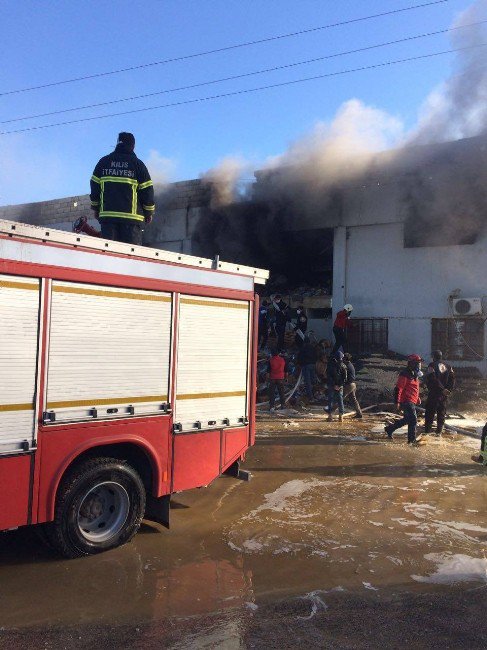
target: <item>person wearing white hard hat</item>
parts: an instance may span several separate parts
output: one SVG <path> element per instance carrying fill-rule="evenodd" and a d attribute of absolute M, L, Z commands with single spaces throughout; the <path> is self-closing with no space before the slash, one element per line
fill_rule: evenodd
<path fill-rule="evenodd" d="M 347 344 L 347 330 L 350 320 L 350 316 L 353 310 L 352 304 L 346 304 L 343 309 L 337 313 L 333 328 L 333 332 L 335 339 L 335 343 L 332 352 L 334 353 L 340 349 L 345 352 L 344 346 Z"/>

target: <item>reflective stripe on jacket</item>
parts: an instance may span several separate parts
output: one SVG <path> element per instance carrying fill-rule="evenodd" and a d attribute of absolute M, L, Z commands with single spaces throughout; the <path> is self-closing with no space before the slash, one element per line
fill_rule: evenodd
<path fill-rule="evenodd" d="M 153 182 L 145 165 L 137 156 L 124 145 L 119 143 L 114 152 L 101 158 L 95 167 L 90 183 L 91 189 L 90 197 L 91 201 L 91 207 L 99 212 L 99 217 L 122 218 L 144 222 L 144 214 L 150 214 L 155 210 Z"/>

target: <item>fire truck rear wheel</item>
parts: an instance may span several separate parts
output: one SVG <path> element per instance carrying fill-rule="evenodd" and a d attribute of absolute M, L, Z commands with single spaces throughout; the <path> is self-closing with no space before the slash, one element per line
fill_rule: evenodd
<path fill-rule="evenodd" d="M 133 467 L 121 460 L 112 458 L 92 458 L 75 467 L 67 473 L 60 485 L 57 496 L 54 521 L 46 527 L 46 534 L 52 546 L 66 557 L 72 558 L 94 554 L 117 547 L 131 540 L 139 529 L 144 515 L 146 498 L 144 485 L 139 475 Z"/>

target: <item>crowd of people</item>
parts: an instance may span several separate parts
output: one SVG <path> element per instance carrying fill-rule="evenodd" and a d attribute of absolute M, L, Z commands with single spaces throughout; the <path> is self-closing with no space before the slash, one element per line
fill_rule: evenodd
<path fill-rule="evenodd" d="M 291 311 L 280 295 L 275 295 L 272 300 L 263 299 L 259 314 L 259 346 L 263 348 L 268 345 L 269 337 L 275 342 L 268 361 L 266 378 L 269 386 L 269 405 L 271 412 L 275 411 L 276 391 L 279 395 L 282 410 L 286 406 L 285 387 L 289 372 L 288 364 L 284 353 L 285 331 L 292 331 L 297 352 L 296 359 L 303 381 L 306 399 L 309 404 L 318 404 L 317 395 L 326 392 L 328 420 L 332 422 L 334 409 L 338 408 L 338 419 L 342 422 L 344 411 L 344 399 L 350 399 L 355 409 L 355 417 L 362 418 L 362 413 L 356 394 L 356 375 L 351 354 L 343 352 L 343 344 L 346 340 L 346 331 L 352 308 L 351 304 L 344 307 L 344 315 L 340 313 L 337 317 L 338 323 L 334 329 L 341 330 L 335 337 L 335 347 L 328 340 L 313 341 L 307 332 L 308 320 L 304 306 L 298 305 L 295 318 L 291 318 Z M 337 348 L 337 339 L 340 344 Z"/>
<path fill-rule="evenodd" d="M 326 390 L 326 404 L 324 408 L 328 415 L 328 421 L 333 421 L 333 413 L 337 408 L 339 422 L 343 420 L 345 400 L 349 400 L 355 411 L 354 417 L 363 418 L 357 395 L 356 372 L 351 353 L 347 351 L 348 343 L 347 333 L 353 308 L 349 303 L 337 313 L 333 327 L 334 345 L 325 340 L 313 342 L 308 334 L 308 319 L 303 305 L 297 307 L 295 319 L 291 318 L 291 311 L 280 295 L 276 295 L 272 300 L 264 300 L 260 308 L 259 325 L 259 345 L 265 348 L 269 339 L 269 332 L 276 343 L 271 352 L 267 368 L 267 377 L 269 384 L 269 404 L 271 413 L 275 411 L 275 398 L 278 391 L 282 410 L 286 408 L 285 387 L 289 372 L 288 364 L 284 352 L 285 332 L 290 327 L 294 332 L 294 343 L 297 349 L 296 359 L 304 385 L 306 399 L 309 404 L 317 404 L 316 395 Z M 400 371 L 393 391 L 395 408 L 402 417 L 386 423 L 384 429 L 388 439 L 393 440 L 394 432 L 407 425 L 407 442 L 415 446 L 424 444 L 424 437 L 433 432 L 433 425 L 436 420 L 435 436 L 441 436 L 444 431 L 448 402 L 456 381 L 453 367 L 444 361 L 442 350 L 435 350 L 425 372 L 421 371 L 424 360 L 417 354 L 412 354 L 407 357 L 405 368 Z M 428 391 L 424 411 L 424 431 L 418 432 L 418 407 L 421 403 L 420 388 L 421 380 Z M 486 453 L 487 423 L 483 430 L 480 455 L 477 461 L 482 462 Z"/>

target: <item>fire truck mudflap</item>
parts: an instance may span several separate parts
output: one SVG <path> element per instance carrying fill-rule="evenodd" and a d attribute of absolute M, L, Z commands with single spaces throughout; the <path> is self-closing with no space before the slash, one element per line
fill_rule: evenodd
<path fill-rule="evenodd" d="M 257 332 L 257 302 L 253 283 L 266 281 L 267 271 L 77 235 L 0 221 L 0 530 L 31 524 L 42 524 L 50 543 L 68 558 L 88 555 L 119 546 L 133 538 L 145 516 L 168 526 L 170 493 L 207 485 L 224 471 L 238 476 L 238 463 L 255 439 L 255 392 Z"/>

